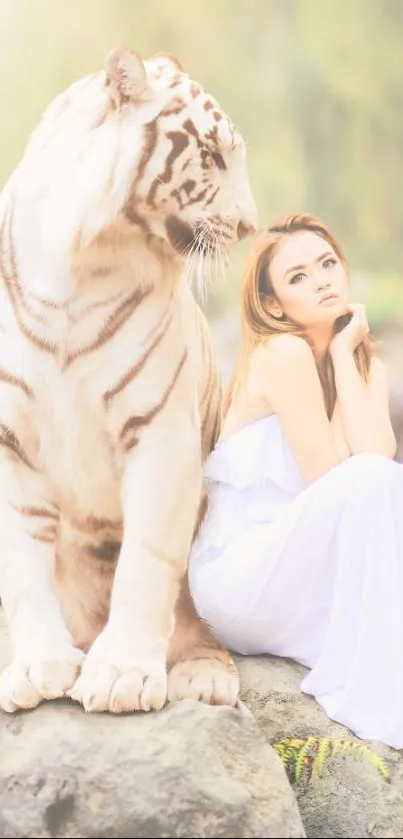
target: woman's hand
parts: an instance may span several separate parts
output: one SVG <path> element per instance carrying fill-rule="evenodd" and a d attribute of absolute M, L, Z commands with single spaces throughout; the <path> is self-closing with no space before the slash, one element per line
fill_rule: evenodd
<path fill-rule="evenodd" d="M 351 318 L 347 325 L 340 330 L 333 338 L 330 344 L 330 352 L 332 356 L 340 351 L 346 351 L 351 354 L 363 340 L 369 331 L 369 327 L 366 314 L 366 309 L 364 304 L 352 304 L 350 307 Z"/>

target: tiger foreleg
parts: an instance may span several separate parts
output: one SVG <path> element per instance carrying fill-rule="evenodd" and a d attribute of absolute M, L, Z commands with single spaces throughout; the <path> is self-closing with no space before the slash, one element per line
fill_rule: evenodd
<path fill-rule="evenodd" d="M 235 705 L 238 699 L 239 687 L 239 678 L 237 669 L 228 652 L 215 637 L 206 623 L 198 616 L 189 589 L 187 573 L 182 581 L 175 614 L 175 630 L 170 642 L 168 654 L 168 699 L 174 701 L 189 698 L 216 705 Z"/>
<path fill-rule="evenodd" d="M 116 569 L 108 623 L 89 651 L 80 676 L 70 695 L 82 703 L 87 711 L 108 711 L 116 712 L 159 709 L 165 704 L 167 696 L 167 654 L 169 641 L 174 629 L 174 613 L 181 580 L 185 572 L 196 517 L 202 479 L 199 447 L 187 418 L 184 423 L 177 419 L 168 436 L 153 434 L 151 428 L 140 449 L 133 448 L 127 455 L 122 489 L 122 501 L 124 520 L 122 548 Z"/>
<path fill-rule="evenodd" d="M 189 590 L 187 573 L 182 580 L 175 613 L 175 629 L 169 645 L 168 658 L 168 699 L 173 701 L 190 697 L 210 704 L 235 705 L 238 699 L 239 687 L 239 677 L 236 667 L 227 651 L 215 637 L 209 627 L 198 615 Z M 200 414 L 202 418 L 202 451 L 205 459 L 216 443 L 220 426 L 220 376 L 214 357 L 208 325 L 204 317 L 200 316 L 204 335 L 204 345 L 208 358 L 204 368 L 204 377 L 201 388 L 202 398 L 200 406 Z M 206 497 L 202 496 L 195 535 L 202 523 L 206 510 Z"/>
<path fill-rule="evenodd" d="M 10 635 L 13 654 L 12 662 L 0 675 L 0 707 L 7 712 L 36 707 L 43 699 L 51 699 L 63 696 L 76 680 L 84 654 L 73 646 L 71 637 L 66 627 L 52 582 L 54 563 L 54 537 L 58 519 L 58 512 L 48 501 L 41 476 L 29 465 L 18 458 L 18 452 L 11 454 L 0 449 L 0 594 Z"/>

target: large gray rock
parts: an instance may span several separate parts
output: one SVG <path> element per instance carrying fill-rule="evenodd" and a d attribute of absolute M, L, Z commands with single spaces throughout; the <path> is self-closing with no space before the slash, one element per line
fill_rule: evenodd
<path fill-rule="evenodd" d="M 236 657 L 241 675 L 242 702 L 238 710 L 209 708 L 190 701 L 169 706 L 158 714 L 119 717 L 87 715 L 68 703 L 47 703 L 30 713 L 12 716 L 0 715 L 0 837 L 178 836 L 291 836 L 305 836 L 295 803 L 277 757 L 269 747 L 287 737 L 354 738 L 353 733 L 328 719 L 314 699 L 301 693 L 299 686 L 306 668 L 276 657 Z M 351 756 L 329 759 L 323 775 L 293 786 L 307 837 L 403 837 L 403 753 L 371 741 L 372 752 L 384 758 L 390 773 L 388 782 L 369 761 L 359 762 Z M 5 633 L 0 631 L 0 667 L 8 658 L 8 644 Z M 261 730 L 260 738 L 256 730 L 256 722 Z"/>
<path fill-rule="evenodd" d="M 294 786 L 307 837 L 403 837 L 403 751 L 395 751 L 378 742 L 367 742 L 372 752 L 384 758 L 390 773 L 388 781 L 368 760 L 358 761 L 352 756 L 329 758 L 322 777 L 313 775 L 308 784 L 302 781 Z M 345 738 L 362 743 L 347 729 L 329 719 L 314 698 L 301 693 L 299 685 L 306 672 L 305 668 L 291 661 L 273 657 L 238 657 L 236 659 L 241 675 L 242 698 L 260 726 L 268 741 L 273 744 L 287 737 L 304 738 L 311 736 L 325 738 Z"/>
<path fill-rule="evenodd" d="M 0 837 L 216 837 L 304 837 L 305 833 L 294 796 L 279 758 L 263 737 L 251 714 L 242 704 L 236 709 L 210 707 L 190 700 L 169 705 L 162 712 L 114 717 L 106 714 L 88 715 L 79 707 L 64 701 L 43 704 L 33 711 L 10 716 L 0 712 Z M 10 656 L 4 627 L 0 632 L 0 670 Z"/>

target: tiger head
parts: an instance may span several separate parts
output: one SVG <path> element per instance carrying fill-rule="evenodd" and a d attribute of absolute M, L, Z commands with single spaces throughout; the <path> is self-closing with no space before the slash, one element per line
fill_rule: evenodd
<path fill-rule="evenodd" d="M 65 243 L 66 247 L 79 239 L 86 246 L 119 220 L 127 229 L 143 233 L 152 241 L 164 241 L 165 252 L 180 262 L 193 254 L 213 258 L 226 253 L 229 246 L 253 232 L 257 223 L 257 213 L 249 183 L 244 142 L 238 131 L 210 94 L 184 72 L 174 57 L 163 55 L 144 61 L 130 49 L 118 48 L 109 53 L 103 70 L 76 82 L 49 105 L 32 136 L 22 163 L 25 181 L 31 198 L 36 194 L 35 218 L 41 225 L 41 241 Z"/>

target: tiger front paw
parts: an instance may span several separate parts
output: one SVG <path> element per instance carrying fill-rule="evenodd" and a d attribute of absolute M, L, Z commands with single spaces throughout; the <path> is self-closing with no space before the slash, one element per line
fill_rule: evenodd
<path fill-rule="evenodd" d="M 44 700 L 50 700 L 63 697 L 76 681 L 84 658 L 84 652 L 73 646 L 24 658 L 20 656 L 3 670 L 0 676 L 0 707 L 9 714 L 22 709 L 33 709 Z"/>
<path fill-rule="evenodd" d="M 96 641 L 88 654 L 80 675 L 77 681 L 69 692 L 69 696 L 74 700 L 81 703 L 87 712 L 101 712 L 108 711 L 114 713 L 159 710 L 164 706 L 167 696 L 167 679 L 165 655 L 146 645 L 127 645 L 117 637 L 112 639 L 107 633 L 102 633 Z"/>
<path fill-rule="evenodd" d="M 236 666 L 229 657 L 226 661 L 208 656 L 207 658 L 186 659 L 175 664 L 169 672 L 168 681 L 168 700 L 175 701 L 190 698 L 212 705 L 223 705 L 234 706 L 238 700 L 239 690 L 239 676 Z"/>

